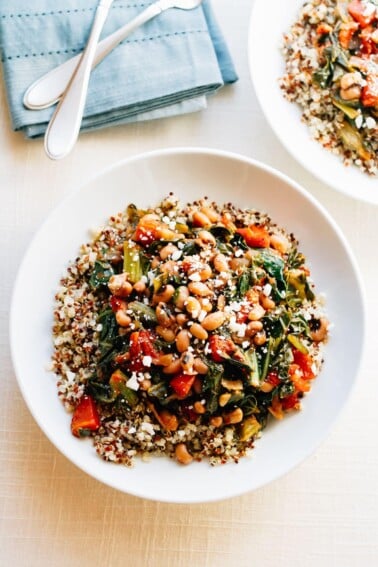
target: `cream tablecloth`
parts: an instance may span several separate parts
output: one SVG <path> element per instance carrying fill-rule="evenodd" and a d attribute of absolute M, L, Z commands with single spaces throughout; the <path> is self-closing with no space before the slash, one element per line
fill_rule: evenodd
<path fill-rule="evenodd" d="M 108 130 L 82 136 L 72 156 L 57 164 L 44 157 L 41 141 L 27 142 L 11 131 L 3 90 L 0 94 L 0 178 L 1 182 L 0 247 L 0 365 L 1 379 L 0 402 L 0 565 L 6 567 L 114 567 L 118 566 L 233 567 L 251 566 L 264 567 L 373 567 L 378 565 L 378 372 L 378 296 L 377 287 L 378 209 L 352 200 L 330 190 L 300 167 L 280 145 L 261 114 L 250 83 L 247 60 L 248 21 L 252 2 L 245 0 L 213 0 L 216 10 L 235 60 L 241 79 L 235 87 L 224 91 L 212 99 L 206 111 L 195 115 Z M 70 190 L 113 162 L 146 150 L 182 145 L 197 145 L 225 149 L 249 155 L 277 167 L 307 187 L 326 207 L 344 231 L 358 260 L 366 287 L 368 303 L 368 346 L 360 377 L 352 398 L 331 434 L 312 457 L 285 477 L 254 493 L 220 503 L 190 506 L 159 504 L 124 495 L 100 484 L 75 468 L 50 443 L 34 422 L 25 405 L 18 389 L 11 363 L 8 340 L 8 312 L 13 282 L 22 256 L 35 230 L 52 209 Z"/>

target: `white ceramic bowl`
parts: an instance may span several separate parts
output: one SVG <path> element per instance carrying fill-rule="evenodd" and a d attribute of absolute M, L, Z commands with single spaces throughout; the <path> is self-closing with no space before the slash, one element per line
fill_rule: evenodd
<path fill-rule="evenodd" d="M 249 54 L 250 72 L 259 103 L 272 129 L 285 147 L 299 163 L 314 175 L 333 188 L 352 197 L 378 205 L 378 178 L 369 176 L 353 166 L 346 167 L 340 158 L 323 148 L 321 144 L 311 139 L 310 132 L 307 126 L 301 122 L 301 110 L 299 105 L 286 101 L 279 87 L 278 79 L 284 75 L 284 59 L 280 49 L 283 42 L 283 36 L 296 20 L 304 0 L 255 0 L 251 16 L 249 34 Z"/>
<path fill-rule="evenodd" d="M 126 160 L 111 167 L 65 199 L 49 217 L 34 238 L 21 265 L 15 286 L 11 314 L 11 342 L 13 361 L 20 388 L 33 416 L 53 444 L 69 459 L 84 471 L 106 484 L 128 493 L 155 500 L 174 502 L 205 502 L 231 497 L 260 487 L 287 472 L 312 452 L 324 437 L 345 403 L 357 375 L 364 338 L 364 307 L 360 279 L 348 246 L 340 231 L 328 214 L 312 197 L 291 180 L 270 168 L 245 157 L 217 151 L 190 148 L 158 151 Z M 148 463 L 138 461 L 133 469 L 104 462 L 96 455 L 90 440 L 79 440 L 70 434 L 70 416 L 65 412 L 57 395 L 54 375 L 45 371 L 52 352 L 51 328 L 54 293 L 69 261 L 75 258 L 80 244 L 89 240 L 88 229 L 102 225 L 109 216 L 121 210 L 131 201 L 140 206 L 153 205 L 172 191 L 185 202 L 206 195 L 219 202 L 231 201 L 241 206 L 253 207 L 268 212 L 276 222 L 294 233 L 300 239 L 300 247 L 307 257 L 318 291 L 326 294 L 329 317 L 334 325 L 329 343 L 326 348 L 324 368 L 303 404 L 303 410 L 267 427 L 256 446 L 252 457 L 242 459 L 238 465 L 232 464 L 212 468 L 205 462 L 193 464 L 185 468 L 166 458 L 154 458 Z M 353 320 L 353 334 L 349 331 Z"/>

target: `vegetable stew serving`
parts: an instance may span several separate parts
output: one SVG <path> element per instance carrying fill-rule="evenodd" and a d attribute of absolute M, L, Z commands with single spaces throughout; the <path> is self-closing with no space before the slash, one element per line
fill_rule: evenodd
<path fill-rule="evenodd" d="M 140 210 L 133 205 L 110 219 L 88 244 L 82 246 L 78 258 L 69 266 L 56 295 L 53 332 L 54 338 L 53 369 L 58 377 L 58 394 L 68 410 L 72 412 L 71 430 L 76 437 L 90 436 L 99 455 L 106 460 L 131 465 L 136 455 L 163 454 L 185 464 L 206 458 L 213 464 L 235 461 L 249 453 L 269 419 L 282 419 L 287 411 L 300 410 L 302 397 L 310 390 L 322 364 L 322 348 L 327 339 L 328 325 L 320 299 L 315 294 L 309 268 L 294 236 L 275 224 L 267 215 L 255 210 L 241 210 L 230 204 L 220 206 L 206 199 L 182 206 L 171 194 L 155 208 Z"/>
<path fill-rule="evenodd" d="M 300 105 L 302 109 L 302 119 L 309 127 L 312 137 L 321 143 L 327 149 L 340 156 L 347 165 L 352 163 L 368 174 L 377 175 L 378 169 L 378 0 L 309 0 L 302 7 L 298 19 L 285 35 L 283 49 L 286 65 L 286 72 L 280 81 L 280 85 L 287 99 Z"/>

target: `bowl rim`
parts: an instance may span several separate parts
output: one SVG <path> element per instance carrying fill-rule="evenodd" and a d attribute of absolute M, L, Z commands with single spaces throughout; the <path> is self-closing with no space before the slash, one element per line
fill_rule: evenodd
<path fill-rule="evenodd" d="M 123 493 L 154 501 L 176 504 L 192 504 L 221 501 L 254 491 L 284 476 L 308 458 L 328 436 L 334 424 L 346 407 L 354 390 L 359 376 L 366 347 L 366 299 L 364 287 L 357 262 L 345 236 L 340 228 L 322 204 L 310 193 L 290 177 L 271 166 L 247 156 L 232 151 L 193 146 L 179 146 L 160 149 L 139 153 L 117 161 L 96 173 L 77 187 L 73 188 L 50 212 L 33 235 L 19 265 L 14 283 L 10 307 L 9 328 L 9 334 L 11 358 L 17 382 L 24 401 L 36 423 L 55 448 L 75 466 L 94 479 Z M 57 214 L 87 186 L 118 168 L 149 159 L 165 156 L 176 157 L 174 156 L 187 155 L 210 156 L 223 158 L 244 163 L 260 170 L 291 186 L 315 207 L 325 218 L 339 238 L 354 274 L 357 284 L 356 291 L 359 295 L 362 307 L 361 322 L 362 340 L 353 380 L 343 404 L 332 417 L 321 438 L 307 448 L 295 463 L 266 481 L 262 481 L 249 489 L 241 488 L 226 496 L 209 496 L 208 498 L 186 499 L 184 495 L 181 499 L 164 497 L 145 495 L 142 490 L 131 490 L 122 488 L 110 480 L 104 480 L 100 474 L 81 463 L 71 456 L 64 446 L 57 446 L 52 436 L 34 410 L 23 383 L 15 346 L 17 329 L 15 316 L 16 308 L 16 302 L 20 287 L 23 268 L 26 263 L 33 243 L 44 230 L 51 217 Z"/>
<path fill-rule="evenodd" d="M 301 154 L 296 151 L 292 144 L 288 143 L 286 137 L 268 111 L 264 102 L 264 94 L 256 75 L 253 64 L 254 55 L 255 51 L 253 47 L 255 40 L 252 32 L 255 28 L 255 23 L 258 19 L 256 15 L 261 5 L 264 5 L 263 0 L 255 0 L 251 10 L 248 28 L 248 35 L 247 54 L 249 73 L 258 104 L 270 128 L 283 147 L 298 164 L 308 173 L 321 182 L 328 188 L 336 191 L 340 194 L 352 199 L 378 207 L 378 193 L 374 191 L 374 186 L 371 187 L 371 194 L 365 191 L 361 196 L 353 191 L 343 188 L 340 183 L 333 183 L 330 179 L 325 177 L 322 172 L 326 168 L 319 168 L 311 167 L 306 159 Z M 308 143 L 314 148 L 319 148 L 326 157 L 324 159 L 330 159 L 339 160 L 339 165 L 347 170 L 339 155 L 333 155 L 327 150 L 321 147 L 320 143 L 315 140 L 308 133 Z M 370 180 L 372 186 L 374 182 L 378 185 L 378 176 L 369 176 L 368 174 L 358 170 L 357 166 L 351 165 L 349 171 L 355 171 L 367 184 Z M 304 4 L 304 1 L 296 0 L 299 4 L 298 9 Z M 302 113 L 300 106 L 296 105 L 301 115 Z M 286 101 L 288 105 L 295 105 L 294 103 Z M 308 125 L 302 125 L 305 127 L 309 130 Z M 277 82 L 280 76 L 276 76 Z"/>

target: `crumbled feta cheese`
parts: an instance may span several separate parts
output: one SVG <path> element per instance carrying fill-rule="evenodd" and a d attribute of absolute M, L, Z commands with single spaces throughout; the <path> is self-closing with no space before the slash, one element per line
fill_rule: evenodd
<path fill-rule="evenodd" d="M 147 355 L 143 357 L 142 362 L 145 367 L 151 367 L 152 361 L 152 357 Z"/>
<path fill-rule="evenodd" d="M 131 378 L 126 382 L 126 386 L 133 390 L 138 391 L 140 386 L 138 380 L 137 374 L 133 372 Z"/>
<path fill-rule="evenodd" d="M 365 121 L 365 124 L 368 129 L 374 129 L 376 126 L 376 120 L 372 117 L 367 117 Z"/>
<path fill-rule="evenodd" d="M 137 433 L 136 432 L 136 428 L 133 426 L 132 426 L 128 429 L 128 433 L 131 434 Z"/>
<path fill-rule="evenodd" d="M 199 273 L 197 272 L 192 273 L 194 274 L 189 275 L 189 279 L 194 282 L 199 282 L 201 281 L 201 277 Z"/>
<path fill-rule="evenodd" d="M 206 343 L 204 350 L 205 355 L 206 354 L 210 354 L 211 353 L 211 349 L 209 343 Z"/>
<path fill-rule="evenodd" d="M 171 257 L 173 261 L 177 261 L 181 258 L 182 254 L 182 251 L 178 250 L 172 253 Z"/>
<path fill-rule="evenodd" d="M 234 301 L 229 304 L 230 309 L 235 312 L 239 312 L 241 309 L 241 304 L 238 302 Z"/>
<path fill-rule="evenodd" d="M 237 249 L 234 254 L 236 258 L 243 256 L 244 253 L 243 250 L 239 249 Z"/>
<path fill-rule="evenodd" d="M 66 375 L 67 381 L 72 384 L 75 380 L 76 374 L 68 370 L 67 369 Z"/>
<path fill-rule="evenodd" d="M 246 324 L 244 323 L 238 323 L 235 321 L 230 321 L 229 327 L 231 332 L 237 334 L 237 336 L 241 338 L 245 336 L 246 326 Z"/>
<path fill-rule="evenodd" d="M 362 127 L 363 122 L 363 118 L 362 114 L 359 114 L 355 119 L 355 124 L 358 130 L 359 129 Z"/>

